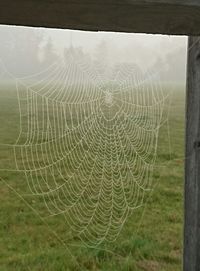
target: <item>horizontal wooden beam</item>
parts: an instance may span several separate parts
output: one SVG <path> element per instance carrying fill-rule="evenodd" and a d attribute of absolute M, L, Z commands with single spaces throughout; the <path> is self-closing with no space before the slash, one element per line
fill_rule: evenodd
<path fill-rule="evenodd" d="M 154 33 L 188 35 L 200 35 L 200 0 L 14 0 L 0 0 L 0 24 L 19 25 L 42 27 L 64 28 L 97 31 L 112 31 Z"/>

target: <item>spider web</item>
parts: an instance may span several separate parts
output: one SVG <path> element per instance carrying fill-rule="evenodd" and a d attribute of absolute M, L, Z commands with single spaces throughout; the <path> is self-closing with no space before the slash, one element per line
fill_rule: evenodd
<path fill-rule="evenodd" d="M 152 187 L 152 174 L 156 158 L 158 136 L 163 116 L 163 110 L 166 99 L 162 89 L 153 76 L 149 74 L 140 72 L 136 67 L 124 65 L 123 69 L 112 69 L 100 72 L 86 59 L 81 59 L 74 54 L 66 56 L 64 63 L 55 63 L 46 70 L 36 75 L 16 80 L 20 113 L 20 131 L 19 136 L 14 146 L 16 168 L 25 174 L 30 192 L 34 197 L 41 197 L 47 209 L 51 216 L 63 215 L 71 230 L 84 242 L 88 245 L 95 246 L 106 240 L 113 241 L 117 238 L 128 216 L 137 208 L 143 205 L 145 196 Z"/>

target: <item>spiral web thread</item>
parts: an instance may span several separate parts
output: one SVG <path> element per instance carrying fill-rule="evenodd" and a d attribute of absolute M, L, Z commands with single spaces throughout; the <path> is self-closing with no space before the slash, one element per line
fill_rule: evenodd
<path fill-rule="evenodd" d="M 33 196 L 42 198 L 47 209 L 51 216 L 63 215 L 71 230 L 84 242 L 88 245 L 95 246 L 106 240 L 111 242 L 116 239 L 126 220 L 133 210 L 142 206 L 146 193 L 151 190 L 153 168 L 156 160 L 157 144 L 159 129 L 161 125 L 166 98 L 161 88 L 151 75 L 143 74 L 135 68 L 126 66 L 119 70 L 112 70 L 101 73 L 91 65 L 90 61 L 71 55 L 62 63 L 55 63 L 42 73 L 28 77 L 16 80 L 18 94 L 20 114 L 20 132 L 14 148 L 16 166 L 17 170 L 24 172 L 30 191 Z"/>

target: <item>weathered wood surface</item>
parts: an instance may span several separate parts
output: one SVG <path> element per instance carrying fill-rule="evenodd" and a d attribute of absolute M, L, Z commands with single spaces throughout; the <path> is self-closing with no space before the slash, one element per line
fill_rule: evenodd
<path fill-rule="evenodd" d="M 186 107 L 186 149 L 185 172 L 185 215 L 184 238 L 184 271 L 200 271 L 200 37 L 189 37 L 188 62 L 187 88 Z"/>
<path fill-rule="evenodd" d="M 116 31 L 133 32 L 154 33 L 188 35 L 200 35 L 200 0 L 14 0 L 0 0 L 0 24 L 7 24 L 49 27 L 88 30 Z"/>

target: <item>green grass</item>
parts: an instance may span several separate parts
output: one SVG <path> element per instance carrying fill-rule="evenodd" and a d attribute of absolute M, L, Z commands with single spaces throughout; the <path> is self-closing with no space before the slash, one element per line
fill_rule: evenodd
<path fill-rule="evenodd" d="M 145 206 L 133 212 L 125 224 L 120 235 L 114 243 L 104 243 L 96 248 L 85 247 L 75 236 L 66 230 L 67 226 L 62 216 L 43 218 L 43 200 L 24 196 L 28 189 L 24 175 L 10 171 L 0 171 L 0 195 L 1 200 L 0 209 L 0 271 L 68 271 L 76 270 L 109 271 L 176 271 L 181 270 L 182 260 L 183 210 L 183 168 L 184 162 L 183 158 L 184 150 L 184 88 L 175 88 L 172 92 L 172 100 L 169 117 L 170 147 L 169 151 L 169 141 L 167 123 L 163 125 L 160 131 L 158 150 L 158 157 L 153 177 L 153 189 L 146 201 Z M 19 132 L 19 115 L 16 91 L 9 87 L 4 86 L 0 92 L 0 144 L 12 144 L 16 139 Z M 13 150 L 8 146 L 0 145 L 0 168 L 9 169 L 13 167 Z"/>

